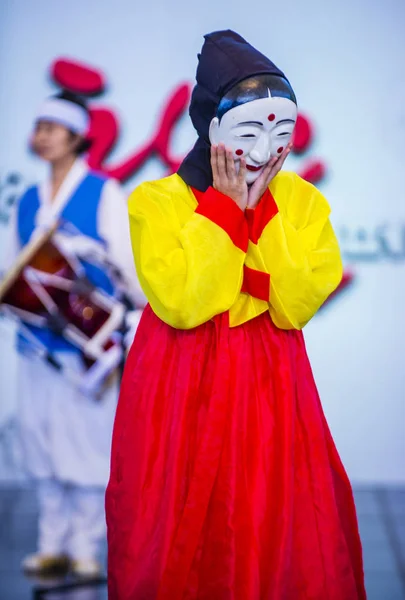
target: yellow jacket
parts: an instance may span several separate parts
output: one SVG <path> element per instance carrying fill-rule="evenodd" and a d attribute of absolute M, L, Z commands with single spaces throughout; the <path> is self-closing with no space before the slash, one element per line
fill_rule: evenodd
<path fill-rule="evenodd" d="M 272 182 L 255 210 L 241 211 L 230 198 L 211 188 L 204 193 L 192 191 L 177 174 L 157 181 L 143 183 L 130 195 L 129 208 L 131 239 L 139 281 L 154 312 L 167 324 L 180 329 L 191 329 L 228 310 L 231 327 L 239 325 L 268 310 L 275 325 L 283 329 L 301 329 L 312 317 L 341 281 L 342 265 L 337 240 L 329 220 L 330 208 L 326 200 L 317 189 L 294 173 L 281 171 Z"/>

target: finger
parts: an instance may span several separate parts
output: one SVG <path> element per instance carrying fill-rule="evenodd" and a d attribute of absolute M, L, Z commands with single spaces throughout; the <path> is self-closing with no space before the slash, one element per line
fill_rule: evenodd
<path fill-rule="evenodd" d="M 226 170 L 228 178 L 232 181 L 236 181 L 236 175 L 235 162 L 233 157 L 233 153 L 230 149 L 226 149 Z"/>
<path fill-rule="evenodd" d="M 238 183 L 240 184 L 244 182 L 245 182 L 246 178 L 247 169 L 246 166 L 246 160 L 243 158 L 241 158 L 240 162 L 240 166 L 238 176 Z"/>
<path fill-rule="evenodd" d="M 213 182 L 216 184 L 218 181 L 218 172 L 217 151 L 217 146 L 212 144 L 211 149 L 211 160 L 210 158 L 213 177 Z"/>
<path fill-rule="evenodd" d="M 280 167 L 278 167 L 279 161 L 280 161 L 280 157 L 279 156 L 275 156 L 270 160 L 268 164 L 263 171 L 262 176 L 263 174 L 263 179 L 265 187 L 267 187 L 268 186 L 270 182 L 278 172 Z"/>
<path fill-rule="evenodd" d="M 274 158 L 273 156 L 263 170 L 263 172 L 262 173 L 264 178 L 267 178 L 268 175 L 271 174 L 276 164 L 279 159 L 279 157 L 275 156 Z"/>
<path fill-rule="evenodd" d="M 279 158 L 283 163 L 291 151 L 293 146 L 292 142 L 289 142 L 283 151 Z"/>
<path fill-rule="evenodd" d="M 275 172 L 278 173 L 281 169 L 292 148 L 292 144 L 290 142 L 283 151 L 278 160 L 275 166 Z"/>
<path fill-rule="evenodd" d="M 279 156 L 275 156 L 271 158 L 267 166 L 266 167 L 267 170 L 270 170 L 274 168 L 274 167 L 277 163 L 279 159 Z"/>
<path fill-rule="evenodd" d="M 223 144 L 219 144 L 218 147 L 217 152 L 217 156 L 218 174 L 220 179 L 226 180 L 227 178 L 226 165 L 225 148 Z"/>

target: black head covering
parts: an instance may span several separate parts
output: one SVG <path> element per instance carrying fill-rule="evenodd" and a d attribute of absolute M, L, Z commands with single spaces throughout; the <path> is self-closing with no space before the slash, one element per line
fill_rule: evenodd
<path fill-rule="evenodd" d="M 283 73 L 267 58 L 248 43 L 238 34 L 230 30 L 225 30 L 211 33 L 204 36 L 205 40 L 201 52 L 198 56 L 199 61 L 196 76 L 197 83 L 193 91 L 189 111 L 190 117 L 199 137 L 193 148 L 181 164 L 178 173 L 187 184 L 201 191 L 205 191 L 212 183 L 212 173 L 210 163 L 209 124 L 216 115 L 218 105 L 223 96 L 234 86 L 244 80 L 253 76 L 268 74 L 286 78 Z"/>

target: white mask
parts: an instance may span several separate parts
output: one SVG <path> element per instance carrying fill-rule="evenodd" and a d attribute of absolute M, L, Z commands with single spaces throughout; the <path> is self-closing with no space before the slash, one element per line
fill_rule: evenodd
<path fill-rule="evenodd" d="M 265 166 L 272 157 L 279 156 L 290 141 L 297 118 L 297 105 L 292 101 L 282 97 L 271 97 L 269 92 L 269 97 L 250 101 L 229 110 L 222 116 L 221 121 L 216 117 L 210 122 L 209 137 L 211 144 L 217 145 L 222 142 L 227 149 L 232 150 L 238 171 L 241 157 L 245 159 L 247 167 L 246 180 L 247 184 L 252 184 L 259 176 Z"/>

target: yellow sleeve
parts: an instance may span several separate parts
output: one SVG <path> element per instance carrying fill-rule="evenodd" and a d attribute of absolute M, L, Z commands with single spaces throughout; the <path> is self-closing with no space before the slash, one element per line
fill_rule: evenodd
<path fill-rule="evenodd" d="M 167 324 L 180 329 L 190 329 L 207 321 L 216 315 L 229 310 L 240 291 L 244 262 L 248 241 L 248 232 L 243 213 L 231 199 L 210 188 L 200 199 L 198 204 L 192 192 L 178 176 L 175 175 L 161 180 L 142 184 L 131 195 L 128 202 L 132 246 L 139 280 L 145 294 L 154 312 Z"/>
<path fill-rule="evenodd" d="M 270 286 L 269 309 L 273 322 L 281 329 L 300 329 L 311 319 L 327 298 L 337 287 L 342 277 L 342 264 L 338 243 L 329 219 L 330 208 L 326 200 L 317 189 L 294 173 L 281 172 L 270 185 L 270 198 L 275 202 L 274 209 L 266 209 L 269 219 L 266 224 L 266 210 L 261 209 L 262 215 L 257 215 L 255 228 L 257 237 L 256 244 L 250 244 L 247 262 L 251 261 L 254 268 L 267 272 L 270 276 Z"/>

